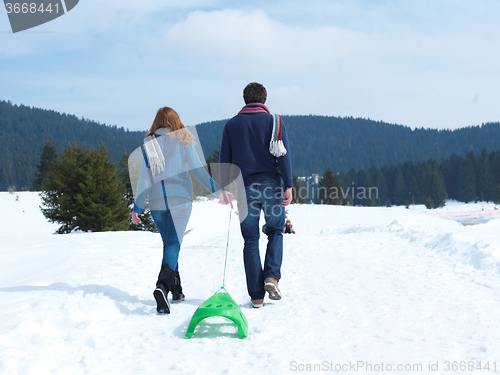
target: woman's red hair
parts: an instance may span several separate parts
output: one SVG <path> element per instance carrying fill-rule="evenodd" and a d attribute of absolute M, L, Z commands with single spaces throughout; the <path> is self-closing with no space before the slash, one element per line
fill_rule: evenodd
<path fill-rule="evenodd" d="M 145 137 L 147 137 L 154 134 L 158 129 L 163 128 L 170 128 L 171 132 L 169 134 L 171 137 L 176 139 L 180 142 L 189 144 L 194 143 L 194 137 L 184 125 L 181 121 L 179 116 L 176 111 L 169 107 L 164 107 L 159 109 L 156 115 L 152 125 L 148 132 Z"/>

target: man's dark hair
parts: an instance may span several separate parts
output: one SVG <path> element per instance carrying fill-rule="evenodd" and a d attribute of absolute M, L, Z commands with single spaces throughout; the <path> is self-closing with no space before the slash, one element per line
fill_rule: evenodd
<path fill-rule="evenodd" d="M 267 97 L 267 92 L 264 86 L 256 82 L 252 82 L 247 85 L 243 91 L 243 97 L 246 104 L 254 103 L 258 103 L 265 104 Z"/>

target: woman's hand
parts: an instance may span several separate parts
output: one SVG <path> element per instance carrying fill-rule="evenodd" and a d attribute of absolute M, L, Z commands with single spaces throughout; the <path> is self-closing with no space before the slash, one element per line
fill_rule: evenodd
<path fill-rule="evenodd" d="M 218 203 L 222 205 L 226 205 L 229 204 L 229 200 L 230 198 L 232 202 L 233 196 L 233 194 L 224 190 L 223 189 L 219 195 L 219 199 Z"/>
<path fill-rule="evenodd" d="M 134 212 L 133 211 L 131 219 L 134 224 L 138 224 L 142 221 L 141 220 L 139 217 L 138 213 Z"/>

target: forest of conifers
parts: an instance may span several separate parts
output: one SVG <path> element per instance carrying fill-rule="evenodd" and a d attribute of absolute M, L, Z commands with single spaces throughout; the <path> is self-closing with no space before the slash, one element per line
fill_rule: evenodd
<path fill-rule="evenodd" d="M 489 152 L 485 149 L 480 153 L 469 152 L 465 157 L 455 154 L 439 163 L 434 159 L 421 162 L 408 161 L 401 164 L 389 166 L 385 164 L 380 168 L 374 165 L 368 170 L 358 170 L 352 169 L 346 173 L 339 174 L 344 190 L 351 186 L 350 194 L 353 198 L 353 204 L 372 205 L 393 205 L 426 204 L 428 197 L 438 195 L 463 202 L 500 200 L 500 150 Z M 358 198 L 356 193 L 360 187 L 376 187 L 376 195 Z M 432 179 L 434 174 L 438 175 L 441 182 L 436 184 Z"/>
<path fill-rule="evenodd" d="M 492 200 L 495 186 L 500 183 L 500 165 L 498 152 L 493 152 L 500 148 L 500 123 L 490 123 L 453 130 L 417 129 L 360 118 L 311 116 L 283 116 L 289 138 L 294 175 L 308 176 L 314 173 L 322 174 L 328 166 L 339 173 L 344 186 L 378 186 L 381 204 L 402 204 L 408 202 L 425 200 L 429 171 L 437 171 L 449 197 L 464 201 L 480 199 L 482 191 L 485 200 Z M 119 161 L 124 152 L 130 152 L 141 145 L 144 135 L 150 124 L 144 124 L 144 131 L 130 131 L 120 127 L 103 125 L 90 120 L 56 112 L 0 101 L 0 191 L 5 191 L 10 186 L 30 189 L 34 179 L 41 149 L 47 141 L 52 141 L 60 152 L 72 142 L 77 141 L 97 148 L 101 142 L 105 144 L 112 160 Z M 206 157 L 218 148 L 225 120 L 197 125 L 197 131 Z"/>

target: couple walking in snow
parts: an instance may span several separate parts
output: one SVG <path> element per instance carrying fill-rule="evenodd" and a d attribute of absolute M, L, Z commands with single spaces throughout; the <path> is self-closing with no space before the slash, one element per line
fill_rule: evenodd
<path fill-rule="evenodd" d="M 192 208 L 193 188 L 189 172 L 212 194 L 218 197 L 220 204 L 228 204 L 233 195 L 229 192 L 231 165 L 240 170 L 245 191 L 238 192 L 238 209 L 240 213 L 240 227 L 244 242 L 243 256 L 248 291 L 253 308 L 262 307 L 266 290 L 272 300 L 282 299 L 278 284 L 281 277 L 281 268 L 283 252 L 283 240 L 282 233 L 285 222 L 285 208 L 292 200 L 291 158 L 286 131 L 280 116 L 271 114 L 265 105 L 267 97 L 266 89 L 259 83 L 251 83 L 242 91 L 245 105 L 240 112 L 226 123 L 222 134 L 220 157 L 220 172 L 221 184 L 216 183 L 205 170 L 196 152 L 193 135 L 185 128 L 176 112 L 167 106 L 159 110 L 141 148 L 140 169 L 135 192 L 135 202 L 131 220 L 138 225 L 140 221 L 139 215 L 148 201 L 152 216 L 163 240 L 163 255 L 161 268 L 154 292 L 158 313 L 169 313 L 168 292 L 172 293 L 172 302 L 176 303 L 184 300 L 178 265 L 179 252 Z M 264 212 L 268 241 L 263 268 L 259 251 L 259 219 L 262 211 Z"/>

